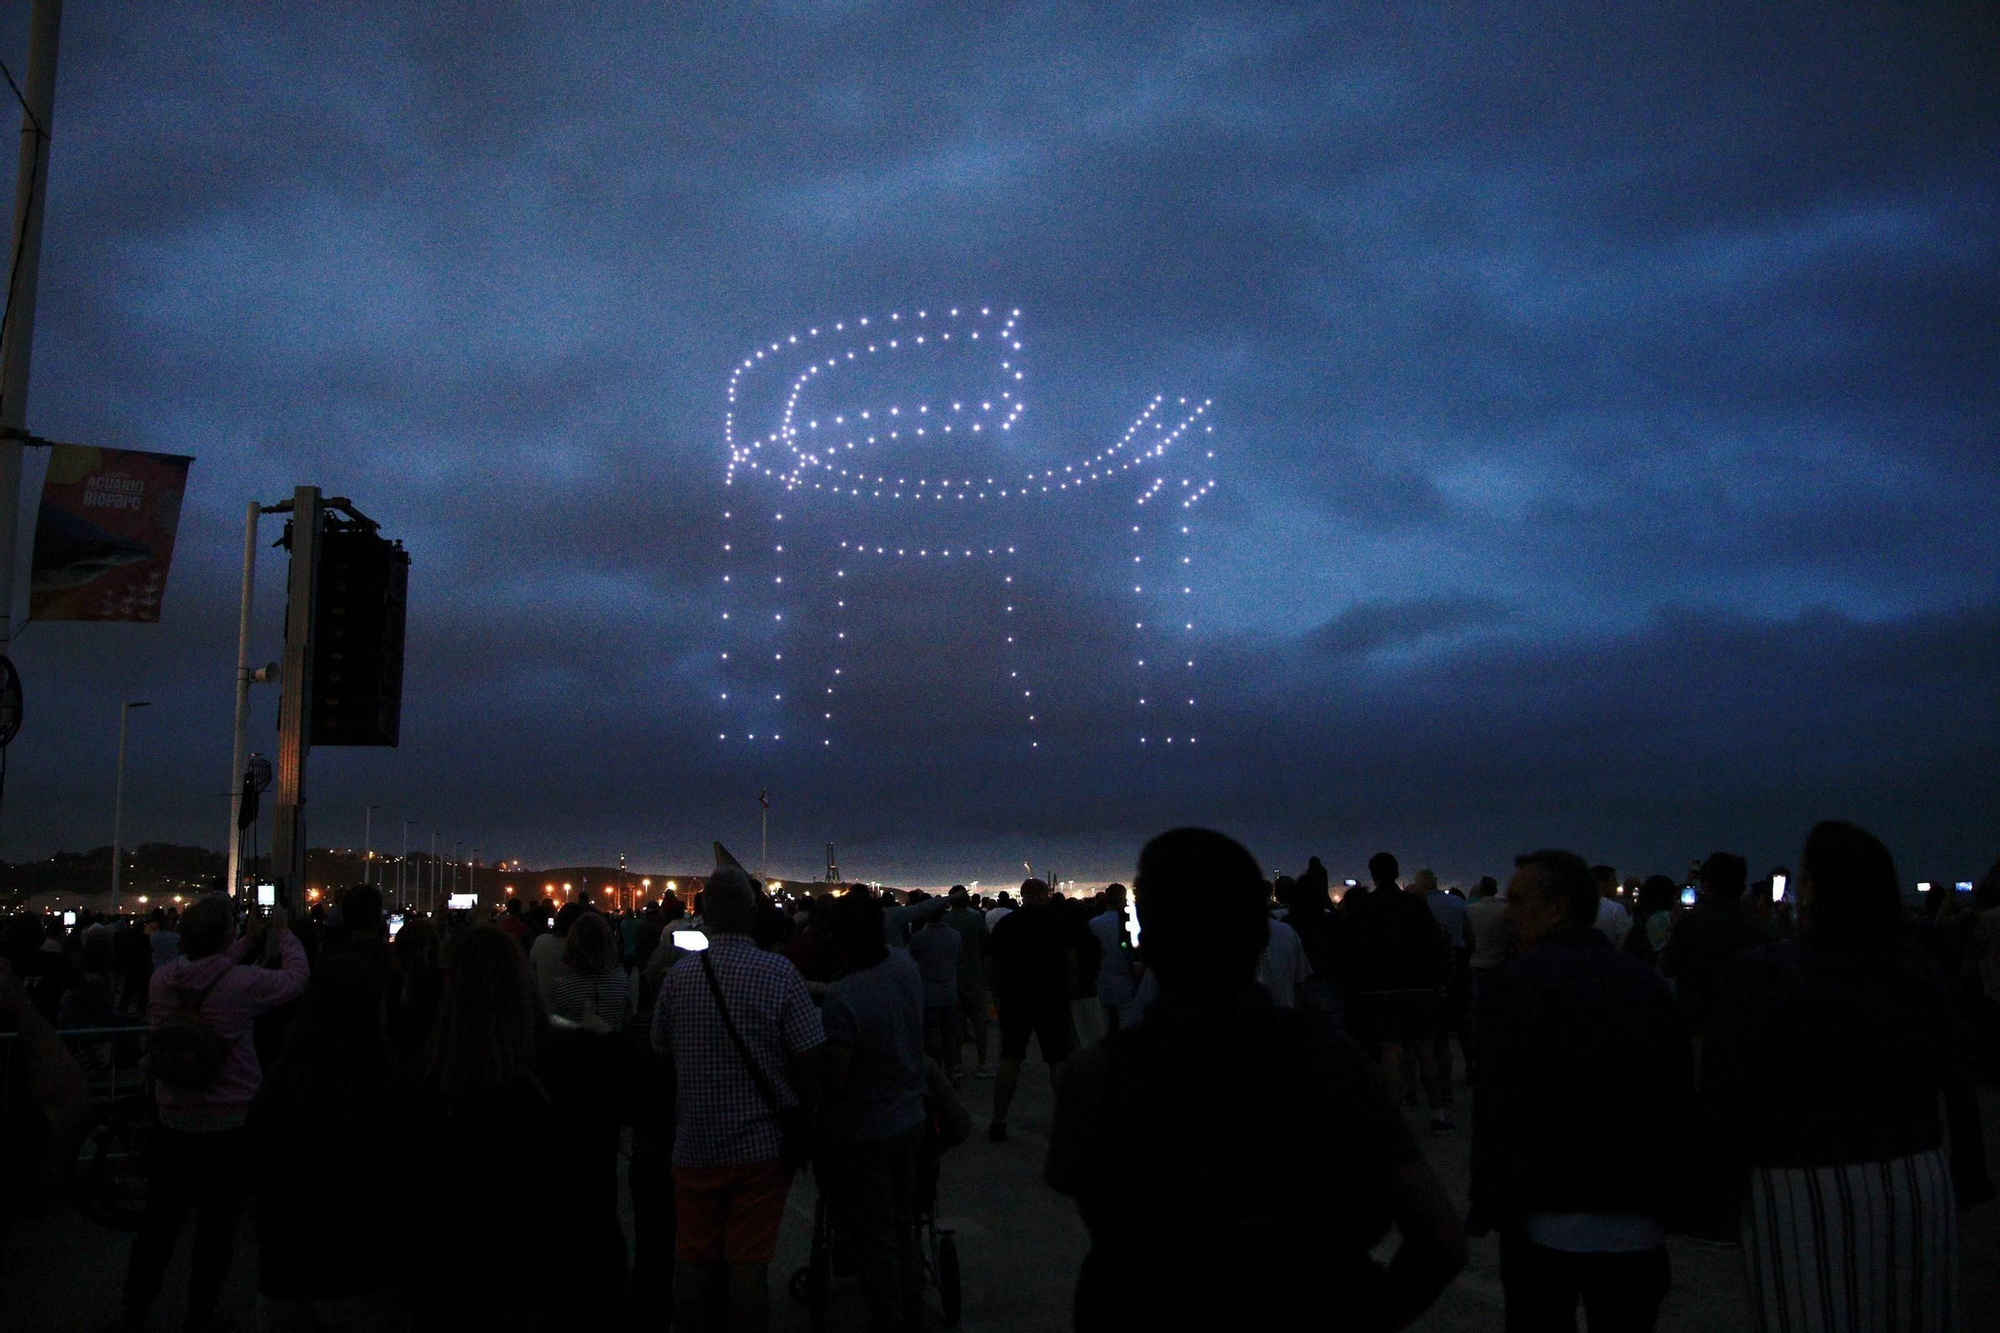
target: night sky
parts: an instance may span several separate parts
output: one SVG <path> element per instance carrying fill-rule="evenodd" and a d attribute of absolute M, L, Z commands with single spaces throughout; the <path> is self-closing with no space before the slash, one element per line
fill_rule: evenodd
<path fill-rule="evenodd" d="M 133 719 L 127 841 L 224 842 L 242 507 L 311 482 L 352 498 L 413 554 L 402 748 L 315 751 L 308 779 L 310 841 L 357 845 L 373 802 L 377 846 L 461 840 L 484 857 L 699 868 L 714 837 L 754 859 L 759 789 L 771 791 L 773 871 L 803 877 L 835 840 L 846 875 L 908 882 L 1126 876 L 1145 836 L 1185 821 L 1233 831 L 1275 872 L 1322 854 L 1338 877 L 1384 846 L 1449 878 L 1499 873 L 1529 846 L 1565 844 L 1630 873 L 1678 872 L 1713 847 L 1791 863 L 1811 820 L 1853 817 L 1889 840 L 1906 878 L 1975 879 L 2000 845 L 2000 32 L 1991 6 L 1630 8 L 1477 5 L 1388 20 L 1374 7 L 765 5 L 307 7 L 70 4 L 65 17 L 29 426 L 46 437 L 196 455 L 161 625 L 32 624 L 14 648 L 29 696 L 0 814 L 0 857 L 109 842 L 119 701 L 155 700 Z M 986 306 L 1020 314 L 1020 422 L 952 458 L 983 477 L 1098 453 L 1155 394 L 1209 401 L 1201 458 L 1165 476 L 1217 482 L 1187 540 L 1198 747 L 1143 745 L 1126 633 L 1133 473 L 1069 504 L 901 506 L 725 478 L 728 376 L 756 348 L 839 321 Z M 979 571 L 871 576 L 847 620 L 840 717 L 810 730 L 808 639 L 834 622 L 805 602 L 844 539 L 1018 544 L 1022 646 L 1045 707 L 1025 724 Z M 798 730 L 752 744 L 722 692 L 729 537 L 794 501 Z M 280 655 L 281 552 L 259 567 L 257 661 Z M 942 364 L 932 385 L 852 381 L 853 401 L 962 389 Z M 0 18 L 0 55 L 22 76 L 28 5 Z M 258 689 L 252 748 L 272 749 L 276 691 Z"/>

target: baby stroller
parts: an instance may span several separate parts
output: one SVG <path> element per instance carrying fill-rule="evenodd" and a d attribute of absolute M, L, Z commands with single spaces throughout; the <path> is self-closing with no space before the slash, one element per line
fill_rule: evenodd
<path fill-rule="evenodd" d="M 938 1185 L 943 1154 L 967 1136 L 970 1123 L 942 1071 L 929 1061 L 931 1075 L 922 1134 L 916 1154 L 912 1217 L 917 1251 L 928 1283 L 938 1291 L 943 1321 L 950 1327 L 958 1326 L 962 1300 L 959 1257 L 954 1230 L 938 1226 Z M 828 1326 L 828 1303 L 834 1279 L 834 1230 L 826 1194 L 822 1189 L 816 1202 L 808 1265 L 794 1272 L 788 1286 L 793 1299 L 808 1308 L 814 1333 L 824 1333 Z"/>

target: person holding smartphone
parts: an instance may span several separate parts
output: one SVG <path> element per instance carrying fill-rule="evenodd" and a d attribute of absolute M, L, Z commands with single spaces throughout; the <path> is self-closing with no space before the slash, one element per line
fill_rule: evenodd
<path fill-rule="evenodd" d="M 213 893 L 191 904 L 180 920 L 180 955 L 152 975 L 148 1009 L 159 1123 L 147 1147 L 150 1161 L 145 1212 L 132 1246 L 124 1286 L 120 1328 L 141 1330 L 161 1292 L 181 1228 L 191 1212 L 196 1217 L 186 1327 L 191 1330 L 225 1327 L 217 1313 L 234 1253 L 234 1233 L 248 1195 L 249 1113 L 264 1078 L 251 1028 L 259 1016 L 304 994 L 309 963 L 282 907 L 238 939 L 230 900 Z M 267 938 L 276 945 L 279 967 L 238 966 L 259 956 Z M 178 1047 L 184 1056 L 169 1062 L 165 1053 Z"/>

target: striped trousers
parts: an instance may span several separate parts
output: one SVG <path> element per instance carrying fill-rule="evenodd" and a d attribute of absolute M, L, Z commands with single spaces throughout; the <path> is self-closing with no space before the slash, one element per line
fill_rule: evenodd
<path fill-rule="evenodd" d="M 1762 1333 L 1928 1333 L 1959 1329 L 1956 1203 L 1945 1157 L 1935 1150 L 1897 1159 L 1832 1166 L 1753 1169 L 1742 1219 L 1742 1246 L 1755 1329 Z"/>

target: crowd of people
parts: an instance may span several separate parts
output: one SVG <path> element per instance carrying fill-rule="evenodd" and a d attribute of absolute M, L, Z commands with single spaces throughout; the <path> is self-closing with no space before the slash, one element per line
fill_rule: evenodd
<path fill-rule="evenodd" d="M 60 1031 L 145 1021 L 154 1103 L 146 1198 L 112 1330 L 145 1328 L 190 1221 L 187 1328 L 217 1330 L 241 1217 L 254 1202 L 259 1328 L 278 1329 L 662 1327 L 759 1330 L 769 1323 L 769 1269 L 795 1176 L 809 1166 L 874 1329 L 924 1328 L 926 1274 L 915 1223 L 941 1155 L 969 1132 L 965 1090 L 991 1080 L 987 1140 L 1004 1146 L 1031 1045 L 1056 1090 L 1044 1178 L 1076 1203 L 1091 1239 L 1075 1285 L 1074 1326 L 1108 1330 L 1176 1320 L 1272 1327 L 1317 1310 L 1359 1329 L 1402 1327 L 1430 1306 L 1466 1261 L 1468 1236 L 1495 1235 L 1509 1330 L 1572 1328 L 1580 1305 L 1593 1331 L 1652 1329 L 1670 1285 L 1669 1235 L 1739 1246 L 1757 1328 L 1956 1328 L 1959 1210 L 1990 1197 L 1974 1077 L 2000 1073 L 2000 865 L 1963 904 L 1941 893 L 1912 920 L 1887 848 L 1858 827 L 1828 822 L 1810 831 L 1796 878 L 1752 884 L 1743 857 L 1712 853 L 1691 887 L 1662 876 L 1628 880 L 1567 850 L 1535 850 L 1465 894 L 1383 852 L 1337 889 L 1321 861 L 1269 880 L 1247 849 L 1217 832 L 1180 828 L 1145 845 L 1132 885 L 1069 898 L 1030 878 L 1014 893 L 893 896 L 856 885 L 774 897 L 736 866 L 711 874 L 697 900 L 610 915 L 587 900 L 388 921 L 379 889 L 358 884 L 298 922 L 213 895 L 142 920 L 7 918 L 0 980 L 12 1194 L 60 1154 L 83 1109 L 83 1082 Z M 1455 1201 L 1429 1163 L 1419 1132 L 1447 1140 L 1469 1125 L 1470 1197 Z M 629 1236 L 618 1208 L 621 1163 L 631 1201 Z"/>

